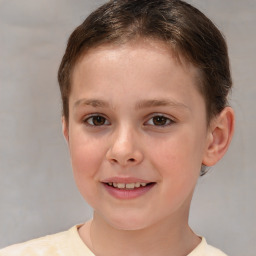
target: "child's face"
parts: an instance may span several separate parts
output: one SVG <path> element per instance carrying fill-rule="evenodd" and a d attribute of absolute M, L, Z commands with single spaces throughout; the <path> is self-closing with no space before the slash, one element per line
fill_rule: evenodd
<path fill-rule="evenodd" d="M 140 41 L 120 46 L 103 46 L 91 50 L 79 61 L 74 70 L 73 75 L 69 107 L 70 114 L 68 127 L 64 124 L 64 133 L 68 141 L 75 180 L 81 193 L 86 200 L 94 209 L 96 214 L 113 226 L 124 229 L 138 229 L 147 227 L 165 219 L 174 220 L 177 224 L 187 218 L 190 203 L 194 188 L 197 181 L 209 139 L 209 133 L 207 128 L 205 102 L 197 88 L 196 69 L 190 65 L 180 65 L 172 56 L 169 49 L 161 42 L 144 42 Z M 131 188 L 114 188 L 112 182 L 121 187 L 128 183 Z M 144 187 L 142 183 L 150 184 Z"/>

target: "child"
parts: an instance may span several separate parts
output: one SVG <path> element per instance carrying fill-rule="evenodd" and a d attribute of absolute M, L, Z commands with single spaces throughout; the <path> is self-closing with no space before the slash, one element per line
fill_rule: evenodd
<path fill-rule="evenodd" d="M 68 231 L 12 246 L 0 251 L 0 255 L 60 255 L 135 256 L 139 255 L 178 256 L 211 256 L 226 255 L 219 250 L 207 244 L 205 239 L 194 234 L 188 224 L 189 209 L 193 193 L 198 177 L 206 173 L 206 166 L 212 166 L 223 156 L 228 148 L 233 133 L 234 121 L 234 112 L 227 104 L 227 96 L 231 86 L 231 81 L 226 43 L 221 34 L 208 18 L 192 6 L 182 1 L 174 0 L 114 0 L 108 2 L 90 15 L 70 36 L 65 54 L 60 65 L 58 76 L 63 103 L 63 132 L 69 147 L 74 175 L 79 191 L 85 199 L 94 209 L 93 219 L 85 224 L 75 226 Z"/>

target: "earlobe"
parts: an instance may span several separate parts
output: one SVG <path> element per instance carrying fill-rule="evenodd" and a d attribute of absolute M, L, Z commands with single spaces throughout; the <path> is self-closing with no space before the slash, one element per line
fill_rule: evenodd
<path fill-rule="evenodd" d="M 203 164 L 207 166 L 212 166 L 214 165 L 223 157 L 227 150 L 230 144 L 234 131 L 234 112 L 232 108 L 231 107 L 227 107 L 222 110 L 222 111 L 212 122 L 210 125 L 207 144 L 203 160 Z"/>
<path fill-rule="evenodd" d="M 65 117 L 63 115 L 62 118 L 62 132 L 64 136 L 67 143 L 69 143 L 69 137 L 68 124 Z"/>

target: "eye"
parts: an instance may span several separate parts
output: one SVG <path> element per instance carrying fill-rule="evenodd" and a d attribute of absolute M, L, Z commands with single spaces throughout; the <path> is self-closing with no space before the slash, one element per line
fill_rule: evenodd
<path fill-rule="evenodd" d="M 154 126 L 167 126 L 175 122 L 169 118 L 166 117 L 162 115 L 157 115 L 155 116 L 154 116 L 147 121 L 146 124 L 148 124 Z"/>
<path fill-rule="evenodd" d="M 109 125 L 110 123 L 105 117 L 98 115 L 93 115 L 95 116 L 91 116 L 85 119 L 84 122 L 90 126 L 98 126 Z"/>

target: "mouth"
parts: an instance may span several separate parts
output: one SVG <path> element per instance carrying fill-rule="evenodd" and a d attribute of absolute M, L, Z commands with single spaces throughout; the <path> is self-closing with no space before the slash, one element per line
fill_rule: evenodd
<path fill-rule="evenodd" d="M 111 187 L 124 190 L 132 190 L 137 189 L 143 187 L 149 186 L 154 184 L 155 182 L 144 183 L 144 182 L 128 183 L 124 183 L 110 182 L 106 182 L 108 183 L 103 183 L 106 185 L 110 187 Z"/>
<path fill-rule="evenodd" d="M 107 181 L 109 182 L 104 182 L 102 183 L 108 193 L 112 196 L 118 199 L 125 200 L 130 199 L 134 199 L 142 196 L 148 193 L 149 193 L 156 184 L 156 182 L 137 182 L 139 181 L 126 183 L 122 182 L 111 182 Z"/>

